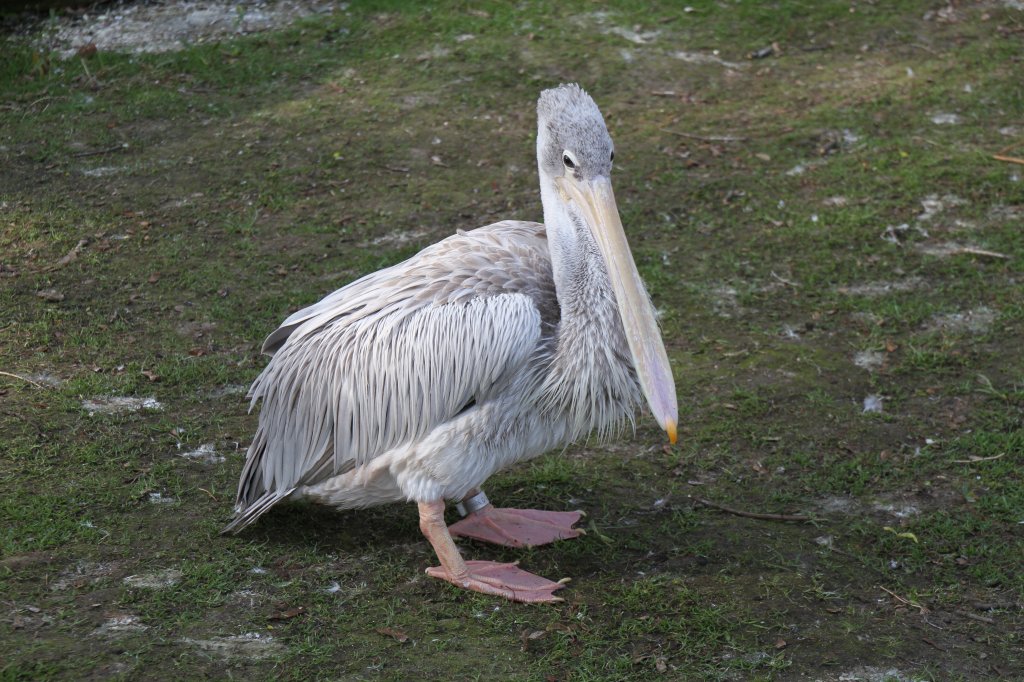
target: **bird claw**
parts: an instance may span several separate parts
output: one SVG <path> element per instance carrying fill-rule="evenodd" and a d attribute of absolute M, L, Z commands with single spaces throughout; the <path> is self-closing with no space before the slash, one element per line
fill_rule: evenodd
<path fill-rule="evenodd" d="M 554 582 L 518 568 L 516 563 L 501 563 L 486 561 L 466 561 L 467 572 L 465 576 L 452 577 L 443 566 L 431 567 L 426 570 L 427 575 L 447 581 L 458 587 L 523 603 L 551 603 L 565 601 L 560 597 L 553 596 L 555 591 L 564 587 L 568 579 L 564 579 Z"/>

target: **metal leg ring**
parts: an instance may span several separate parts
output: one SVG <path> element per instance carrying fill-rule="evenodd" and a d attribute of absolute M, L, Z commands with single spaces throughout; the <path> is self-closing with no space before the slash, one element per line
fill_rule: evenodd
<path fill-rule="evenodd" d="M 470 497 L 465 498 L 455 506 L 460 516 L 464 517 L 472 513 L 477 511 L 490 504 L 486 494 L 482 490 Z"/>

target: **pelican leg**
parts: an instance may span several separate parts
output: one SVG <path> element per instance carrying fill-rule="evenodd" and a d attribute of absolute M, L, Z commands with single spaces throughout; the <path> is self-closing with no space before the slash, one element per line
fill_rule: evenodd
<path fill-rule="evenodd" d="M 582 517 L 583 512 L 552 512 L 539 510 L 506 508 L 494 508 L 481 490 L 472 490 L 459 505 L 459 510 L 465 518 L 449 527 L 450 534 L 513 548 L 538 546 L 583 535 L 585 531 L 571 527 Z"/>
<path fill-rule="evenodd" d="M 459 587 L 524 603 L 554 602 L 563 601 L 560 597 L 553 596 L 554 591 L 562 588 L 568 579 L 554 582 L 519 569 L 515 563 L 500 563 L 485 561 L 464 561 L 453 541 L 444 521 L 445 504 L 443 500 L 419 504 L 420 524 L 421 530 L 434 549 L 442 566 L 429 568 L 425 571 L 429 576 L 445 580 Z"/>

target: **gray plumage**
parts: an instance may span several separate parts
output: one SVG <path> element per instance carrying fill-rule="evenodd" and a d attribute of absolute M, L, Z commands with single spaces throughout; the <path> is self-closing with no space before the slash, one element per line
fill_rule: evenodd
<path fill-rule="evenodd" d="M 536 223 L 506 221 L 451 236 L 399 264 L 363 277 L 289 317 L 264 343 L 271 360 L 249 391 L 253 406 L 262 401 L 258 427 L 241 476 L 234 519 L 225 530 L 236 533 L 282 499 L 305 497 L 346 509 L 404 500 L 459 499 L 500 469 L 591 433 L 606 435 L 631 420 L 647 389 L 642 392 L 605 257 L 577 211 L 552 207 L 553 175 L 572 174 L 578 181 L 607 177 L 611 169 L 611 141 L 594 101 L 575 84 L 544 92 L 539 101 L 538 159 L 547 227 Z"/>

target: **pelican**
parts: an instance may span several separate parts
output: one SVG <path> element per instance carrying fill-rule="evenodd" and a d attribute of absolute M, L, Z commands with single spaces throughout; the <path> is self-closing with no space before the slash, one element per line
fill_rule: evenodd
<path fill-rule="evenodd" d="M 287 318 L 262 346 L 271 359 L 250 389 L 251 408 L 263 400 L 257 429 L 240 478 L 234 518 L 223 532 L 239 532 L 280 501 L 304 498 L 346 510 L 402 501 L 417 502 L 420 528 L 441 562 L 425 572 L 459 587 L 522 602 L 561 601 L 553 593 L 564 585 L 526 572 L 514 564 L 464 560 L 452 539 L 452 533 L 515 547 L 541 544 L 576 536 L 579 513 L 495 508 L 480 489 L 491 474 L 596 432 L 606 437 L 631 420 L 644 400 L 672 443 L 676 443 L 677 407 L 674 380 L 653 309 L 630 252 L 612 190 L 613 144 L 597 104 L 578 84 L 567 84 L 542 92 L 538 101 L 537 155 L 544 224 L 507 220 L 450 236 L 401 263 L 360 278 Z M 459 501 L 466 518 L 449 528 L 444 521 L 445 501 Z"/>

